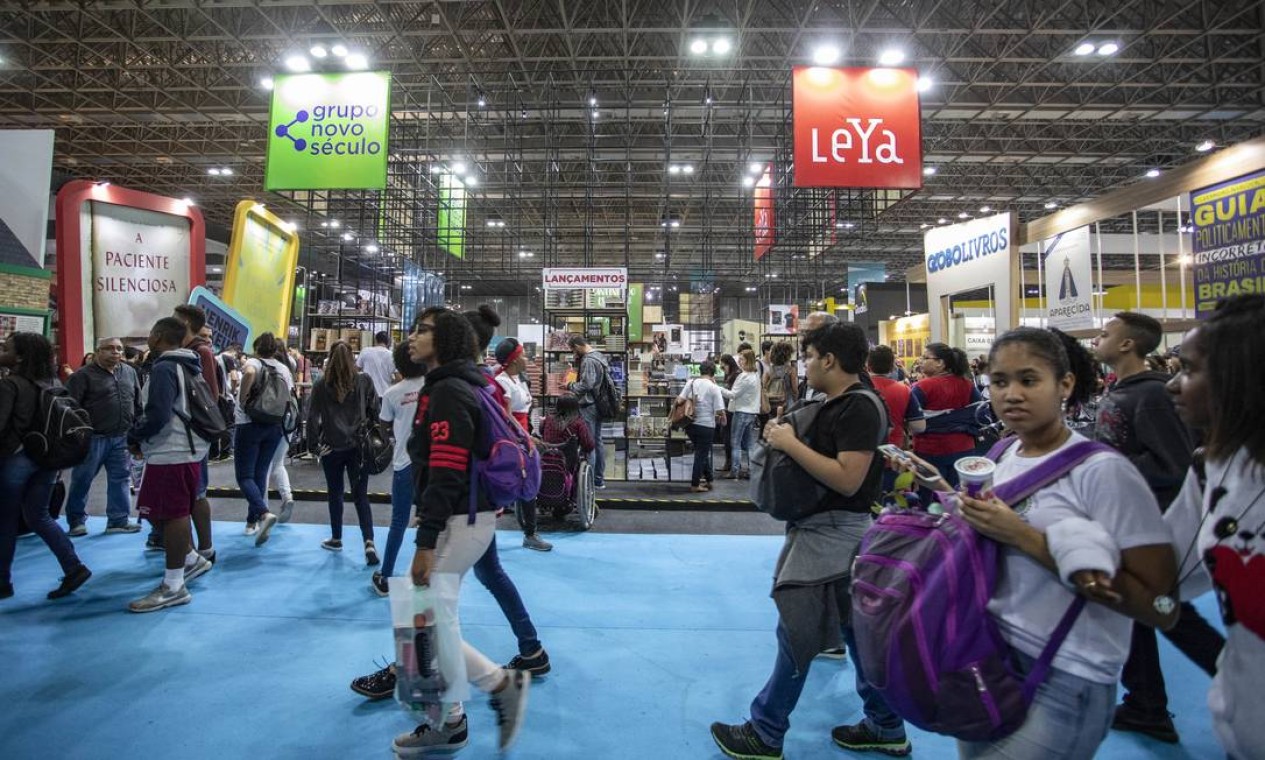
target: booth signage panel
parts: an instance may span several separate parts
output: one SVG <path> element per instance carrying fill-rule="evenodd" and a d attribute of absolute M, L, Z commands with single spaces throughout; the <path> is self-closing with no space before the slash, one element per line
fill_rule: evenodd
<path fill-rule="evenodd" d="M 386 72 L 356 72 L 348 73 L 281 75 L 276 77 L 271 102 L 265 173 L 265 190 L 350 189 L 382 189 L 386 187 L 390 98 L 390 74 Z"/>
<path fill-rule="evenodd" d="M 1193 268 L 1196 296 L 1196 315 L 1200 320 L 1210 316 L 1220 299 L 1248 293 L 1265 293 L 1265 172 L 1258 172 L 1196 191 L 1191 194 L 1191 206 L 1194 223 L 1193 242 Z"/>
<path fill-rule="evenodd" d="M 600 288 L 626 290 L 628 283 L 627 268 L 544 268 L 543 273 L 543 285 L 546 290 L 558 290 L 592 288 Z"/>
<path fill-rule="evenodd" d="M 54 132 L 50 130 L 0 130 L 0 264 L 42 269 L 44 265 L 47 234 L 48 200 L 54 148 Z"/>
<path fill-rule="evenodd" d="M 794 182 L 795 187 L 861 187 L 915 189 L 922 188 L 921 118 L 916 69 L 795 67 L 792 74 Z"/>
<path fill-rule="evenodd" d="M 773 335 L 793 335 L 797 333 L 799 324 L 799 305 L 783 304 L 773 304 L 768 306 L 768 314 L 766 322 L 766 333 Z"/>
<path fill-rule="evenodd" d="M 1095 328 L 1093 304 L 1093 266 L 1089 226 L 1055 236 L 1045 246 L 1043 251 L 1048 325 L 1064 331 Z"/>
<path fill-rule="evenodd" d="M 774 206 L 771 173 L 766 169 L 755 188 L 753 197 L 754 207 L 754 238 L 755 242 L 754 255 L 758 262 L 771 248 L 775 240 Z"/>
<path fill-rule="evenodd" d="M 249 352 L 251 348 L 253 336 L 250 324 L 244 317 L 212 292 L 203 286 L 198 286 L 190 293 L 189 304 L 202 308 L 206 315 L 206 324 L 212 331 L 212 346 L 217 353 L 234 344 L 239 345 Z"/>
<path fill-rule="evenodd" d="M 190 288 L 189 227 L 187 220 L 159 212 L 93 202 L 89 204 L 92 220 L 91 229 L 93 320 L 97 337 L 136 337 L 148 335 L 158 319 L 171 316 L 175 307 L 186 302 Z"/>
<path fill-rule="evenodd" d="M 465 217 L 466 205 L 466 187 L 459 177 L 449 174 L 445 174 L 440 177 L 439 192 L 439 203 L 437 213 L 437 241 L 439 246 L 458 259 L 464 258 Z"/>
<path fill-rule="evenodd" d="M 944 296 L 993 285 L 996 311 L 996 330 L 999 334 L 1013 326 L 1012 303 L 1012 268 L 1017 259 L 1016 235 L 1017 221 L 1013 214 L 1005 213 L 929 230 L 924 237 L 924 243 L 931 338 L 938 341 L 946 340 L 947 333 L 941 301 Z"/>
<path fill-rule="evenodd" d="M 283 226 L 283 221 L 260 205 L 245 199 L 236 206 L 230 247 L 227 253 L 223 294 L 224 303 L 235 309 L 246 319 L 255 335 L 270 332 L 279 337 L 286 337 L 291 316 L 299 242 L 298 235 Z"/>

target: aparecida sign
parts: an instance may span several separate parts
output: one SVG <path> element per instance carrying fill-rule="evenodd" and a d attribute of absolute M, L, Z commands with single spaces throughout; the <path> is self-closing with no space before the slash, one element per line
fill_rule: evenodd
<path fill-rule="evenodd" d="M 863 187 L 917 189 L 923 186 L 919 97 L 917 91 L 917 73 L 914 69 L 796 67 L 793 71 L 793 124 L 794 186 L 799 187 Z"/>
<path fill-rule="evenodd" d="M 611 288 L 626 289 L 628 284 L 627 268 L 544 268 L 543 273 L 543 285 L 546 290 L 557 290 L 591 288 Z"/>

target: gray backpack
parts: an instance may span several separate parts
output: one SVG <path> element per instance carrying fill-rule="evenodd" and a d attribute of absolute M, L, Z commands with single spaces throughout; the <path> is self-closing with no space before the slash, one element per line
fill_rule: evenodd
<path fill-rule="evenodd" d="M 260 361 L 261 369 L 243 406 L 243 410 L 253 422 L 261 424 L 287 424 L 295 417 L 295 405 L 287 384 L 280 372 L 266 362 Z"/>

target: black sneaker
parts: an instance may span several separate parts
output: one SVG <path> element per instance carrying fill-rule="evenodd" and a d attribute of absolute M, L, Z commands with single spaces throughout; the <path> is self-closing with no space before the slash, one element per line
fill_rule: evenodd
<path fill-rule="evenodd" d="M 842 748 L 858 752 L 875 752 L 892 756 L 909 756 L 912 751 L 912 746 L 907 738 L 896 740 L 885 740 L 876 735 L 864 721 L 858 724 L 838 726 L 832 729 L 831 736 L 835 744 Z"/>
<path fill-rule="evenodd" d="M 354 679 L 349 687 L 355 692 L 372 701 L 376 701 L 392 697 L 396 687 L 396 678 L 395 665 L 392 663 L 371 674 Z"/>
<path fill-rule="evenodd" d="M 371 585 L 375 593 L 380 597 L 385 597 L 389 596 L 389 588 L 388 579 L 379 572 L 374 572 L 371 577 Z"/>
<path fill-rule="evenodd" d="M 68 572 L 61 580 L 59 587 L 48 593 L 47 598 L 51 600 L 64 597 L 72 593 L 85 583 L 92 575 L 91 571 L 83 564 L 81 563 Z"/>
<path fill-rule="evenodd" d="M 521 655 L 515 656 L 505 667 L 510 670 L 524 671 L 535 677 L 540 677 L 550 672 L 551 666 L 547 652 L 542 648 L 534 655 L 530 657 L 525 657 Z"/>
<path fill-rule="evenodd" d="M 783 756 L 782 749 L 769 746 L 763 742 L 749 722 L 733 725 L 716 722 L 711 725 L 711 736 L 725 755 L 740 760 L 782 760 Z"/>
<path fill-rule="evenodd" d="M 148 551 L 164 551 L 165 547 L 162 534 L 159 533 L 149 534 L 146 541 L 145 548 Z"/>
<path fill-rule="evenodd" d="M 1127 703 L 1118 706 L 1115 712 L 1111 728 L 1115 730 L 1139 733 L 1161 742 L 1172 744 L 1179 743 L 1180 737 L 1172 721 L 1171 716 L 1167 711 L 1156 714 L 1147 713 Z"/>

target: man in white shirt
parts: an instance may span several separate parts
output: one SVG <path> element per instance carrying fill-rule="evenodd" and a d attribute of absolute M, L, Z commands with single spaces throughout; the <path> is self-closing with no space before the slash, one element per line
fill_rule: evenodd
<path fill-rule="evenodd" d="M 384 396 L 386 391 L 391 385 L 395 368 L 394 361 L 390 347 L 390 337 L 388 332 L 381 331 L 375 334 L 375 345 L 361 351 L 356 363 L 357 368 L 369 376 L 379 397 Z"/>

